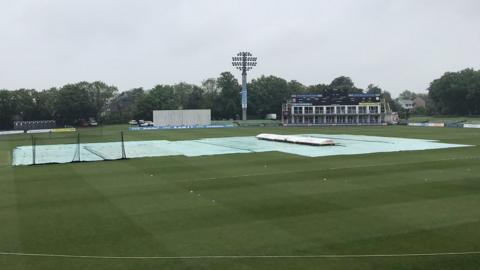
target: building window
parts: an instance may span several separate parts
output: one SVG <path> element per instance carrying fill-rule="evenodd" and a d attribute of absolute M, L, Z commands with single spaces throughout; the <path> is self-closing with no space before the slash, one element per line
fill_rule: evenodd
<path fill-rule="evenodd" d="M 305 111 L 304 114 L 313 114 L 313 107 L 304 107 Z"/>
<path fill-rule="evenodd" d="M 366 124 L 367 122 L 367 118 L 368 120 L 367 116 L 363 115 L 360 115 L 359 118 L 358 123 L 362 124 Z"/>
<path fill-rule="evenodd" d="M 330 107 L 326 107 L 326 114 L 334 114 L 335 110 L 336 109 L 332 106 L 328 106 Z"/>
<path fill-rule="evenodd" d="M 347 118 L 347 123 L 350 124 L 354 124 L 355 122 L 355 116 L 353 116 L 349 115 Z"/>
<path fill-rule="evenodd" d="M 313 124 L 313 117 L 311 116 L 305 116 L 305 120 L 304 124 Z"/>
<path fill-rule="evenodd" d="M 294 112 L 294 114 L 303 114 L 302 109 L 302 107 L 295 106 L 294 108 L 293 106 Z"/>
<path fill-rule="evenodd" d="M 336 113 L 339 114 L 344 114 L 346 113 L 345 108 L 345 106 L 337 106 L 336 109 Z"/>
<path fill-rule="evenodd" d="M 356 107 L 354 106 L 348 106 L 348 110 L 347 108 L 348 114 L 356 114 Z"/>
<path fill-rule="evenodd" d="M 319 106 L 318 106 L 316 107 L 315 108 L 315 114 L 324 114 L 324 110 L 323 107 Z"/>
<path fill-rule="evenodd" d="M 333 124 L 334 122 L 334 116 L 327 116 L 326 119 L 326 123 L 329 124 Z"/>
<path fill-rule="evenodd" d="M 346 122 L 346 116 L 342 116 L 344 115 L 340 116 L 337 116 L 337 123 L 340 124 L 345 124 Z"/>
<path fill-rule="evenodd" d="M 378 112 L 378 107 L 376 106 L 369 106 L 369 113 L 373 114 L 377 114 Z"/>
<path fill-rule="evenodd" d="M 324 118 L 324 116 L 318 116 L 316 122 L 318 124 L 324 124 L 325 123 Z"/>
<path fill-rule="evenodd" d="M 361 114 L 366 114 L 367 113 L 366 108 L 367 110 L 366 106 L 359 106 L 358 109 L 358 113 Z"/>

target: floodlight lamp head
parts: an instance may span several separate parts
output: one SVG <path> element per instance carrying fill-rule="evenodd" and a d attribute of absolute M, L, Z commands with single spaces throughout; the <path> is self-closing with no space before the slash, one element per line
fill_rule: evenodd
<path fill-rule="evenodd" d="M 245 72 L 251 70 L 254 66 L 256 66 L 257 57 L 253 57 L 252 53 L 244 51 L 237 53 L 236 56 L 232 56 L 232 66 L 240 70 L 245 74 L 247 73 Z"/>

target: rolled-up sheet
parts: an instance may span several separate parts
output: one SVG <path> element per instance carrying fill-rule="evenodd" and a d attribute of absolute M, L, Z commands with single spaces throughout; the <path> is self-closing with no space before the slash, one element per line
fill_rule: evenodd
<path fill-rule="evenodd" d="M 306 137 L 294 135 L 285 135 L 271 134 L 263 133 L 256 136 L 257 139 L 272 141 L 281 142 L 310 145 L 315 146 L 324 146 L 335 145 L 334 141 L 330 139 L 318 138 L 310 137 Z"/>

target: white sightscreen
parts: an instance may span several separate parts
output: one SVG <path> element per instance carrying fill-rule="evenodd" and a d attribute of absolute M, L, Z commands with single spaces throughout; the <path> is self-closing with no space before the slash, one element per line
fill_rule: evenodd
<path fill-rule="evenodd" d="M 211 109 L 199 109 L 197 110 L 153 110 L 153 121 L 155 126 L 168 126 L 191 125 L 211 125 Z"/>

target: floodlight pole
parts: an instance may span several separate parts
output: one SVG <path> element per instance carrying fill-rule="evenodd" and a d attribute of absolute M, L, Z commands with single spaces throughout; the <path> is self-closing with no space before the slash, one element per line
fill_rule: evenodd
<path fill-rule="evenodd" d="M 247 103 L 248 105 L 247 98 L 247 71 L 252 69 L 256 64 L 257 57 L 252 57 L 252 54 L 250 52 L 239 52 L 236 56 L 232 57 L 232 65 L 238 69 L 242 71 L 242 83 L 241 98 L 242 116 L 242 120 L 247 120 Z"/>
<path fill-rule="evenodd" d="M 242 87 L 241 96 L 242 116 L 242 120 L 247 120 L 247 75 L 246 70 L 243 70 L 242 73 Z"/>

